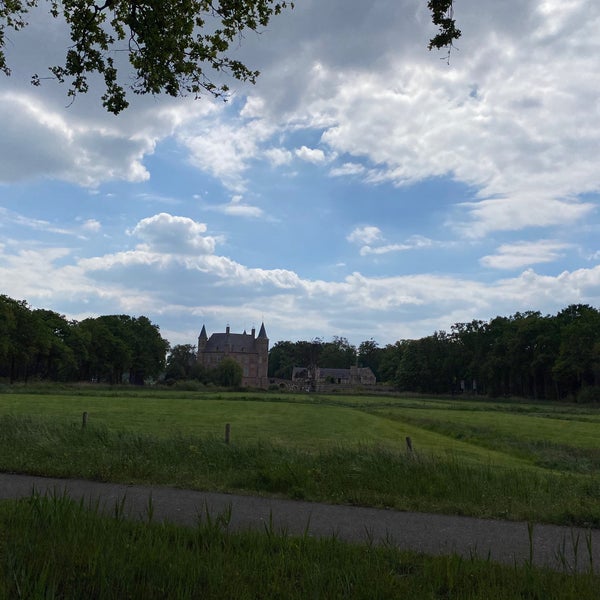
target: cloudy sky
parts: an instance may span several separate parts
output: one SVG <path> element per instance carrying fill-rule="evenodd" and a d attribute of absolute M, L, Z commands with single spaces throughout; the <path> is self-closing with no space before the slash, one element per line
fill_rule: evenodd
<path fill-rule="evenodd" d="M 235 56 L 262 72 L 256 86 L 231 83 L 235 93 L 227 103 L 206 99 L 135 98 L 130 109 L 116 117 L 103 112 L 95 91 L 67 106 L 66 89 L 48 80 L 33 88 L 28 77 L 59 60 L 67 45 L 61 25 L 47 20 L 43 9 L 31 17 L 30 29 L 9 36 L 7 47 L 12 77 L 0 79 L 0 292 L 75 319 L 114 313 L 148 316 L 172 344 L 195 342 L 203 323 L 209 332 L 250 329 L 264 320 L 271 342 L 343 335 L 356 344 L 371 337 L 381 344 L 427 335 L 460 322 L 531 310 L 553 313 L 571 303 L 600 304 L 600 2 L 591 0 L 455 0 L 455 15 L 463 34 L 447 63 L 444 53 L 426 50 L 433 32 L 426 0 L 296 0 L 296 9 L 275 19 L 261 35 L 247 34 Z"/>

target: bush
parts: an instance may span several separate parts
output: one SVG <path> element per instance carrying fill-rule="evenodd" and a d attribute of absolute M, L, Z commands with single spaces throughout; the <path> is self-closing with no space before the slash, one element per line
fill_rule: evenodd
<path fill-rule="evenodd" d="M 576 397 L 576 403 L 600 403 L 600 386 L 587 386 L 582 388 L 579 392 Z"/>
<path fill-rule="evenodd" d="M 185 391 L 201 391 L 205 389 L 205 385 L 200 382 L 196 380 L 191 380 L 188 379 L 184 380 L 179 380 L 174 383 L 173 387 L 178 390 Z"/>

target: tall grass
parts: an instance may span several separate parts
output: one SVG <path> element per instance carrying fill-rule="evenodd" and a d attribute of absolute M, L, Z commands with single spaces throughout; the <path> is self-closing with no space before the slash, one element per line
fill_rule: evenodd
<path fill-rule="evenodd" d="M 510 469 L 466 463 L 451 457 L 444 459 L 396 451 L 372 445 L 331 447 L 315 452 L 266 443 L 233 443 L 229 446 L 219 439 L 179 436 L 169 438 L 115 431 L 98 425 L 67 425 L 57 420 L 2 415 L 0 419 L 0 470 L 63 477 L 78 477 L 102 481 L 162 484 L 194 489 L 269 494 L 299 499 L 432 512 L 525 520 L 573 525 L 598 526 L 600 522 L 600 480 L 598 476 L 569 475 L 550 472 Z"/>
<path fill-rule="evenodd" d="M 297 599 L 314 598 L 462 598 L 491 600 L 508 598 L 571 599 L 583 600 L 595 598 L 600 585 L 600 578 L 592 573 L 552 572 L 526 564 L 522 567 L 506 567 L 473 558 L 465 559 L 455 555 L 435 558 L 399 551 L 391 546 L 351 545 L 332 538 L 291 537 L 267 524 L 264 532 L 232 532 L 228 530 L 229 515 L 199 517 L 198 526 L 189 529 L 166 524 L 131 522 L 125 520 L 117 504 L 114 517 L 101 516 L 96 507 L 74 502 L 63 496 L 34 496 L 23 501 L 0 504 L 0 598 L 94 598 L 101 599 L 142 598 L 234 598 L 238 599 L 275 598 Z"/>

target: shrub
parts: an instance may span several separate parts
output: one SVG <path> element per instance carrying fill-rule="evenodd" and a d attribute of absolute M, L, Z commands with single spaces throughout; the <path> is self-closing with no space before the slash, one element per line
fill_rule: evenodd
<path fill-rule="evenodd" d="M 587 386 L 582 388 L 579 392 L 576 397 L 576 403 L 600 403 L 600 386 Z"/>

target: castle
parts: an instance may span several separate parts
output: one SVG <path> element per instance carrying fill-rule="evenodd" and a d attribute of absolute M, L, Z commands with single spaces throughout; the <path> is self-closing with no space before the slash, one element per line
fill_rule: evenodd
<path fill-rule="evenodd" d="M 214 333 L 208 338 L 205 326 L 203 325 L 198 341 L 197 359 L 200 364 L 210 369 L 214 369 L 225 356 L 233 359 L 243 368 L 242 387 L 250 387 L 267 388 L 269 383 L 268 376 L 268 350 L 269 342 L 263 322 L 258 334 L 255 338 L 255 329 L 251 329 L 251 334 L 244 332 L 240 334 L 231 333 L 228 325 L 224 333 Z"/>

